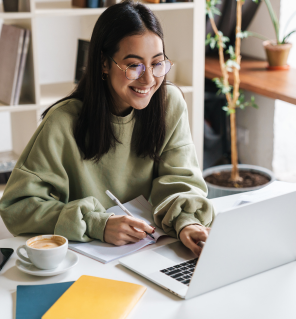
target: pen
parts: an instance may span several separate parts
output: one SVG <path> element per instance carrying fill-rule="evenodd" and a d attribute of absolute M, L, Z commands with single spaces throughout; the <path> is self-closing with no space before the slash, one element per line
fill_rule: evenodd
<path fill-rule="evenodd" d="M 132 217 L 134 217 L 130 211 L 129 213 L 129 210 L 122 204 L 121 203 L 109 190 L 106 190 L 106 193 L 110 198 L 112 200 L 128 215 Z M 148 236 L 154 240 L 156 239 L 150 234 L 145 231 L 145 232 Z"/>

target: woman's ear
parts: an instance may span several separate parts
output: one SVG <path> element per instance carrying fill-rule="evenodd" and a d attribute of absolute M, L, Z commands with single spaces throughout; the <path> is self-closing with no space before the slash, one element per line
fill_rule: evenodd
<path fill-rule="evenodd" d="M 102 69 L 103 73 L 108 74 L 109 71 L 108 62 L 107 58 L 104 56 L 102 52 L 101 53 Z"/>

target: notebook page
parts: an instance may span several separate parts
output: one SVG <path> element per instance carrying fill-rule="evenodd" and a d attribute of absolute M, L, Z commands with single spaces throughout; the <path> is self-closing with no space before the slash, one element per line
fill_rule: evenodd
<path fill-rule="evenodd" d="M 156 242 L 148 237 L 136 243 L 124 245 L 125 246 L 116 246 L 96 240 L 88 243 L 73 242 L 69 242 L 69 249 L 71 249 L 89 257 L 105 263 L 109 262 L 127 255 L 136 251 L 150 244 L 152 244 Z M 129 202 L 123 205 L 132 213 L 134 217 L 143 220 L 149 224 L 155 226 L 152 215 L 152 207 L 146 200 L 143 196 L 140 196 Z M 112 212 L 116 215 L 126 215 L 117 205 L 108 209 L 107 212 Z M 166 234 L 160 228 L 156 228 L 156 230 L 153 235 L 157 241 L 159 237 Z"/>

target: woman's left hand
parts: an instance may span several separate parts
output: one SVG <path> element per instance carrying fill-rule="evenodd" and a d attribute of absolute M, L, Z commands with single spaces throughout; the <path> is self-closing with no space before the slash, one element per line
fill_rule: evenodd
<path fill-rule="evenodd" d="M 205 242 L 206 241 L 209 234 L 210 229 L 211 228 L 200 225 L 190 225 L 185 227 L 180 231 L 179 237 L 183 244 L 191 250 L 195 255 L 199 256 L 202 250 L 202 248 L 197 244 L 201 241 Z"/>

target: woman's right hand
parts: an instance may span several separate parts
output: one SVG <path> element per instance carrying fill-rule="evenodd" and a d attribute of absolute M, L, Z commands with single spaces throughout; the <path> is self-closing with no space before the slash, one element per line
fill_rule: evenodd
<path fill-rule="evenodd" d="M 155 228 L 149 225 L 143 221 L 129 216 L 111 216 L 108 220 L 105 227 L 104 234 L 104 240 L 105 242 L 113 244 L 117 246 L 121 246 L 130 243 L 134 243 L 139 241 L 147 236 L 145 232 L 152 234 L 155 230 Z"/>

